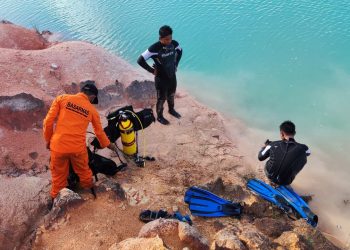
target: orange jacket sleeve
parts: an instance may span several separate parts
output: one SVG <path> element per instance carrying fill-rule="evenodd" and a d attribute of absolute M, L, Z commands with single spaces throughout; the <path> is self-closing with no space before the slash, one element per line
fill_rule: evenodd
<path fill-rule="evenodd" d="M 60 96 L 53 101 L 53 102 L 43 122 L 43 133 L 46 143 L 49 143 L 51 138 L 53 134 L 53 129 L 54 123 L 59 113 L 60 108 L 59 104 Z"/>
<path fill-rule="evenodd" d="M 97 111 L 93 112 L 92 113 L 92 125 L 96 136 L 100 144 L 101 148 L 103 148 L 107 147 L 110 143 L 110 141 L 104 131 L 102 127 L 99 115 Z"/>

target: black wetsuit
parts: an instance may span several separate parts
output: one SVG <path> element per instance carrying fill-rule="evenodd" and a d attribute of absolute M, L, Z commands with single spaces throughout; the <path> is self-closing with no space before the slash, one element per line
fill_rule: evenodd
<path fill-rule="evenodd" d="M 163 115 L 163 106 L 166 99 L 168 103 L 169 110 L 174 110 L 174 101 L 177 84 L 176 75 L 176 70 L 182 55 L 182 50 L 177 41 L 172 40 L 171 44 L 167 46 L 164 45 L 159 41 L 150 46 L 138 59 L 138 64 L 145 69 L 151 73 L 154 73 L 154 68 L 148 65 L 146 61 L 151 57 L 154 61 L 154 66 L 157 70 L 157 74 L 155 77 L 155 85 L 157 92 L 157 103 L 156 108 L 158 117 Z"/>
<path fill-rule="evenodd" d="M 298 143 L 292 138 L 290 138 L 289 141 L 285 140 L 272 142 L 268 145 L 262 148 L 258 156 L 258 160 L 262 161 L 270 157 L 266 164 L 265 169 L 265 173 L 270 180 L 276 184 L 281 185 L 290 185 L 296 176 L 302 169 L 307 162 L 307 158 L 310 154 L 310 150 L 306 145 Z"/>

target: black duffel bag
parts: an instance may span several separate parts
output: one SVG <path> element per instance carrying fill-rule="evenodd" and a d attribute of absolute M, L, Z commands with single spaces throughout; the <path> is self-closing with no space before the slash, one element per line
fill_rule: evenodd
<path fill-rule="evenodd" d="M 132 121 L 134 125 L 134 130 L 136 131 L 147 128 L 148 127 L 154 122 L 155 122 L 155 117 L 152 109 L 146 108 L 136 113 L 137 117 L 141 120 L 140 121 L 137 118 L 133 117 Z M 142 125 L 142 127 L 140 123 L 140 122 L 141 121 Z"/>
<path fill-rule="evenodd" d="M 118 128 L 117 124 L 119 120 L 120 112 L 125 112 L 128 116 L 132 123 L 133 123 L 134 129 L 136 131 L 147 128 L 148 127 L 154 122 L 155 122 L 155 118 L 152 109 L 147 108 L 135 113 L 133 110 L 132 106 L 129 105 L 121 108 L 113 112 L 112 112 L 107 116 L 108 124 L 104 129 L 105 132 L 111 142 L 115 142 L 120 136 L 120 132 Z M 93 138 L 95 139 L 90 144 L 96 148 L 101 148 L 101 147 L 97 138 Z"/>
<path fill-rule="evenodd" d="M 112 160 L 102 156 L 93 152 L 87 147 L 88 154 L 89 160 L 89 166 L 92 172 L 95 177 L 96 181 L 98 181 L 97 176 L 98 172 L 104 174 L 108 176 L 112 176 L 116 174 L 116 173 L 126 167 L 124 166 L 126 165 L 117 166 L 117 164 Z M 70 163 L 69 169 L 68 184 L 68 188 L 72 189 L 76 188 L 79 182 L 79 176 L 75 173 L 71 164 Z"/>

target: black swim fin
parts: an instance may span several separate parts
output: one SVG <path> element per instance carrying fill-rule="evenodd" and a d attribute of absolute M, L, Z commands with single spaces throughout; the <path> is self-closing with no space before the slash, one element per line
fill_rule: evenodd
<path fill-rule="evenodd" d="M 233 203 L 218 196 L 206 190 L 201 189 L 197 187 L 191 187 L 186 191 L 185 195 L 184 200 L 189 206 L 190 212 L 191 210 L 192 215 L 206 217 L 211 217 L 236 216 L 241 214 L 242 208 L 241 204 L 237 203 Z"/>

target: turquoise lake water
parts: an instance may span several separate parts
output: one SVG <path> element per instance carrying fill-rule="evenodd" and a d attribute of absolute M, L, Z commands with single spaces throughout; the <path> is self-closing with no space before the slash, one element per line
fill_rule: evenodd
<path fill-rule="evenodd" d="M 276 130 L 276 140 L 278 135 L 278 126 L 283 120 L 290 119 L 297 124 L 297 136 L 311 147 L 320 150 L 315 154 L 323 157 L 326 168 L 323 174 L 328 176 L 324 185 L 345 194 L 338 199 L 350 199 L 349 170 L 350 159 L 348 142 L 350 137 L 350 1 L 330 0 L 309 1 L 303 0 L 277 1 L 227 1 L 223 0 L 189 1 L 125 1 L 89 0 L 81 1 L 55 0 L 34 0 L 20 1 L 0 0 L 0 19 L 5 19 L 26 27 L 34 27 L 60 33 L 64 39 L 87 40 L 100 45 L 115 53 L 135 65 L 137 57 L 151 44 L 158 39 L 157 33 L 160 26 L 166 23 L 174 28 L 174 37 L 185 50 L 179 69 L 179 84 L 203 102 L 226 114 L 238 117 L 251 127 L 271 133 Z M 334 208 L 340 213 L 344 213 L 341 202 Z M 342 231 L 343 236 L 349 233 L 350 225 Z M 323 190 L 320 194 L 331 195 L 329 190 Z M 349 207 L 345 214 L 350 216 Z M 316 171 L 317 165 L 312 167 Z M 337 226 L 335 220 L 333 228 Z"/>

